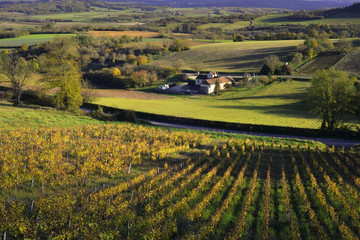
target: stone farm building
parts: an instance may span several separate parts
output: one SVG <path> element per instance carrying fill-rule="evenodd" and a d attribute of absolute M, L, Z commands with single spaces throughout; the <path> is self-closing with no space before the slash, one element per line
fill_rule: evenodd
<path fill-rule="evenodd" d="M 220 89 L 221 90 L 225 89 L 225 85 L 229 85 L 232 86 L 232 83 L 235 82 L 233 78 L 231 77 L 221 77 L 219 78 L 213 78 L 204 80 L 200 85 L 200 87 L 199 92 L 207 94 L 210 94 L 214 92 L 215 91 L 216 81 L 219 81 Z"/>
<path fill-rule="evenodd" d="M 218 72 L 210 72 L 207 74 L 198 74 L 195 80 L 195 85 L 198 89 L 199 93 L 210 94 L 211 94 L 215 91 L 216 81 L 219 81 L 220 89 L 220 91 L 224 89 L 226 85 L 233 86 L 235 86 L 235 78 L 231 76 L 224 76 L 220 77 L 217 73 Z"/>

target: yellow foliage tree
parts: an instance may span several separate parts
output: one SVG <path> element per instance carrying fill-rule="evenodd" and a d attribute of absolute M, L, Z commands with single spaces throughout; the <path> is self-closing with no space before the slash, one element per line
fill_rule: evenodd
<path fill-rule="evenodd" d="M 139 65 L 146 64 L 148 61 L 147 57 L 143 55 L 140 55 L 137 59 L 138 66 Z"/>
<path fill-rule="evenodd" d="M 116 67 L 112 68 L 112 74 L 115 78 L 116 77 L 121 75 L 121 71 L 117 68 Z"/>
<path fill-rule="evenodd" d="M 129 54 L 126 59 L 126 62 L 132 64 L 137 64 L 137 57 L 133 54 Z"/>

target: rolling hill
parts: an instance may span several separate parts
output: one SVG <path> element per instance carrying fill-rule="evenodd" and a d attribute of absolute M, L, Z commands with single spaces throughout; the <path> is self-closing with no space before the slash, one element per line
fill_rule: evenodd
<path fill-rule="evenodd" d="M 174 7 L 247 7 L 270 8 L 278 8 L 299 10 L 302 9 L 308 9 L 306 10 L 323 8 L 338 7 L 345 6 L 353 3 L 354 2 L 349 0 L 333 1 L 326 0 L 310 1 L 303 0 L 297 1 L 278 0 L 268 1 L 236 0 L 222 0 L 224 1 L 216 0 L 199 0 L 201 1 L 187 0 L 178 1 L 172 0 L 141 0 L 139 1 L 127 0 L 126 0 L 120 2 L 127 2 L 133 4 L 135 2 L 139 4 L 152 5 L 162 5 Z"/>
<path fill-rule="evenodd" d="M 184 69 L 193 69 L 193 63 L 202 62 L 205 66 L 203 70 L 229 72 L 253 71 L 258 72 L 262 66 L 264 58 L 269 55 L 277 55 L 281 58 L 285 58 L 297 46 L 303 42 L 303 40 L 286 40 L 282 41 L 260 41 L 238 42 L 216 43 L 209 45 L 193 46 L 190 50 L 172 54 L 159 59 L 153 63 L 166 66 L 170 66 L 177 61 L 184 61 Z"/>

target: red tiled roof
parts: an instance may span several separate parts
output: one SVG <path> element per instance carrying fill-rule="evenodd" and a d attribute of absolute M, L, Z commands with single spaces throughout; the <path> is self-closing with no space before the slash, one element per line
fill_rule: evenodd
<path fill-rule="evenodd" d="M 202 83 L 204 84 L 211 85 L 215 85 L 217 80 L 220 82 L 218 83 L 230 83 L 235 80 L 231 77 L 221 77 L 219 78 L 208 79 Z"/>

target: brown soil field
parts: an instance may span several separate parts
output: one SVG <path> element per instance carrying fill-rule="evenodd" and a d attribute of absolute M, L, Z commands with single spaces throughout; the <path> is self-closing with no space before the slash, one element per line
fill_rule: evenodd
<path fill-rule="evenodd" d="M 156 32 L 140 31 L 92 31 L 88 32 L 88 34 L 94 37 L 101 37 L 105 36 L 114 37 L 121 37 L 125 35 L 132 37 L 138 37 L 142 36 L 144 38 L 155 38 L 160 36 L 160 34 Z"/>
<path fill-rule="evenodd" d="M 95 97 L 115 97 L 119 98 L 136 99 L 152 100 L 165 99 L 170 99 L 171 97 L 163 95 L 152 93 L 141 92 L 139 91 L 110 89 L 95 89 L 97 90 L 92 90 L 92 94 L 93 93 Z"/>

